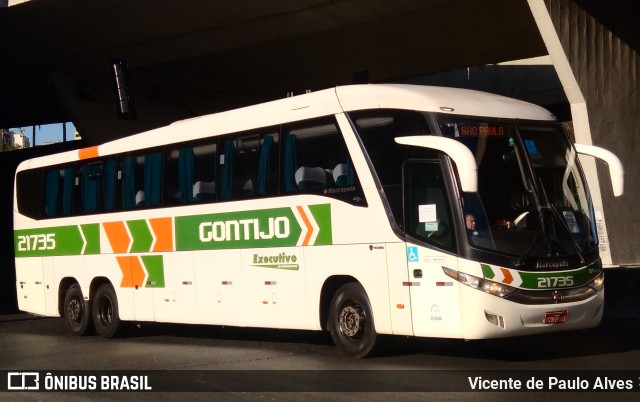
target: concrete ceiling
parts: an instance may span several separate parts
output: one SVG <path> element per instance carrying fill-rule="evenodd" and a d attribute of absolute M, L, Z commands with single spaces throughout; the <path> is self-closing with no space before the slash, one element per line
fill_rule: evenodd
<path fill-rule="evenodd" d="M 0 38 L 3 60 L 0 76 L 0 127 L 12 127 L 72 120 L 88 143 L 97 143 L 170 123 L 176 120 L 282 97 L 288 92 L 300 93 L 359 81 L 384 82 L 463 67 L 545 55 L 546 51 L 525 0 L 236 0 L 232 2 L 220 0 L 116 0 L 82 3 L 72 0 L 34 0 L 23 4 L 0 10 L 0 26 L 4 33 Z M 109 58 L 127 59 L 129 67 L 129 80 L 137 112 L 136 120 L 118 120 L 108 69 Z"/>

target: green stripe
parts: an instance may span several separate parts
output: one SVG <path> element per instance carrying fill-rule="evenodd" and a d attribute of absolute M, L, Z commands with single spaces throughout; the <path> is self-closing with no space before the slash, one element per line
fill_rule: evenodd
<path fill-rule="evenodd" d="M 536 290 L 541 289 L 555 289 L 579 287 L 587 285 L 597 277 L 602 271 L 602 266 L 599 260 L 589 265 L 573 270 L 569 270 L 546 272 L 536 272 L 509 270 L 516 280 L 518 274 L 523 281 L 518 287 L 524 289 Z M 494 270 L 489 264 L 480 264 L 485 279 L 493 279 L 497 276 Z"/>
<path fill-rule="evenodd" d="M 32 257 L 81 255 L 84 247 L 84 254 L 100 254 L 101 250 L 100 241 L 100 233 L 99 224 L 95 223 L 93 224 L 84 224 L 79 227 L 77 225 L 21 230 L 14 231 L 14 248 L 16 257 Z M 86 247 L 84 242 L 82 234 L 86 240 Z"/>
<path fill-rule="evenodd" d="M 164 288 L 165 284 L 163 261 L 163 255 L 147 255 L 140 257 L 144 266 L 147 271 L 148 275 L 147 282 L 144 287 L 151 288 Z"/>
<path fill-rule="evenodd" d="M 176 251 L 207 250 L 239 248 L 288 247 L 296 246 L 303 229 L 297 219 L 292 207 L 178 217 L 174 218 L 174 224 Z M 100 223 L 21 230 L 14 231 L 14 248 L 16 257 L 30 257 L 80 255 L 84 246 L 84 254 L 101 254 Z M 308 205 L 309 210 L 319 229 L 314 245 L 327 245 L 333 242 L 332 235 L 331 204 Z M 146 219 L 125 221 L 133 240 L 130 253 L 150 253 L 153 242 L 153 236 Z"/>
<path fill-rule="evenodd" d="M 133 253 L 149 252 L 151 248 L 153 242 L 153 238 L 146 220 L 135 220 L 131 221 L 126 222 L 130 232 L 133 238 L 133 242 L 131 246 L 130 252 Z"/>
<path fill-rule="evenodd" d="M 574 270 L 547 272 L 525 272 L 519 271 L 521 277 L 523 281 L 520 287 L 527 289 L 542 289 L 567 288 L 585 286 L 595 279 L 602 271 L 601 263 L 598 261 L 587 266 Z"/>
<path fill-rule="evenodd" d="M 85 224 L 80 226 L 85 238 L 87 243 L 85 247 L 84 255 L 93 254 L 101 254 L 100 239 L 100 228 L 99 224 Z"/>
<path fill-rule="evenodd" d="M 303 230 L 290 207 L 203 215 L 175 217 L 176 249 L 178 251 L 241 248 L 274 247 L 295 246 Z M 320 245 L 332 244 L 331 208 L 330 204 L 309 205 L 309 209 L 319 228 L 319 232 L 314 245 Z M 288 228 L 288 233 L 285 237 L 273 235 L 274 228 L 281 236 L 285 220 Z"/>
<path fill-rule="evenodd" d="M 492 279 L 495 277 L 495 273 L 491 267 L 492 266 L 490 266 L 486 264 L 481 264 L 481 267 L 483 272 L 484 278 L 491 279 Z"/>
<path fill-rule="evenodd" d="M 308 207 L 313 216 L 319 228 L 319 232 L 314 245 L 327 245 L 332 244 L 332 236 L 331 213 L 330 204 L 321 204 L 317 205 L 312 205 Z"/>

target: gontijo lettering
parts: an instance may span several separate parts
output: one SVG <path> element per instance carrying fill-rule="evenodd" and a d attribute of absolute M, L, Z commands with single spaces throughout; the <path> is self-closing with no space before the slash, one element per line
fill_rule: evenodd
<path fill-rule="evenodd" d="M 275 237 L 281 239 L 289 237 L 290 233 L 290 225 L 289 220 L 286 216 L 276 217 L 277 218 L 270 217 L 261 230 L 260 219 L 249 219 L 209 222 L 202 222 L 199 226 L 199 238 L 201 242 L 241 240 L 248 240 L 271 239 Z"/>
<path fill-rule="evenodd" d="M 319 204 L 315 205 L 300 206 L 199 215 L 175 217 L 175 247 L 176 251 L 256 247 L 284 247 L 293 246 L 324 245 L 332 243 L 331 220 L 331 209 L 330 204 Z"/>

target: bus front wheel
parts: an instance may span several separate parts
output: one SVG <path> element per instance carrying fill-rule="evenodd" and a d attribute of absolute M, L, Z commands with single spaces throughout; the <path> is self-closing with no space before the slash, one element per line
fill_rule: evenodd
<path fill-rule="evenodd" d="M 111 284 L 102 284 L 97 290 L 92 301 L 93 309 L 93 316 L 95 328 L 99 335 L 106 338 L 112 338 L 118 335 L 122 327 L 122 322 L 119 318 L 118 302 L 114 288 Z"/>
<path fill-rule="evenodd" d="M 69 287 L 66 293 L 64 303 L 64 317 L 65 323 L 68 329 L 73 335 L 82 336 L 87 335 L 93 329 L 92 324 L 91 309 L 89 301 L 85 301 L 79 284 L 75 283 Z"/>
<path fill-rule="evenodd" d="M 365 357 L 374 351 L 378 338 L 375 329 L 371 306 L 367 295 L 363 287 L 358 283 L 349 283 L 340 287 L 333 297 L 330 307 L 328 327 L 335 345 L 346 354 L 356 358 Z"/>

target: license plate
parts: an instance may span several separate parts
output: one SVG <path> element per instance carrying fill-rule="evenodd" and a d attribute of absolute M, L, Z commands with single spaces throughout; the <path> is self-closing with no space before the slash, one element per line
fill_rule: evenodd
<path fill-rule="evenodd" d="M 567 322 L 568 318 L 568 311 L 557 311 L 555 312 L 549 312 L 545 313 L 544 320 L 544 324 L 559 324 Z"/>

